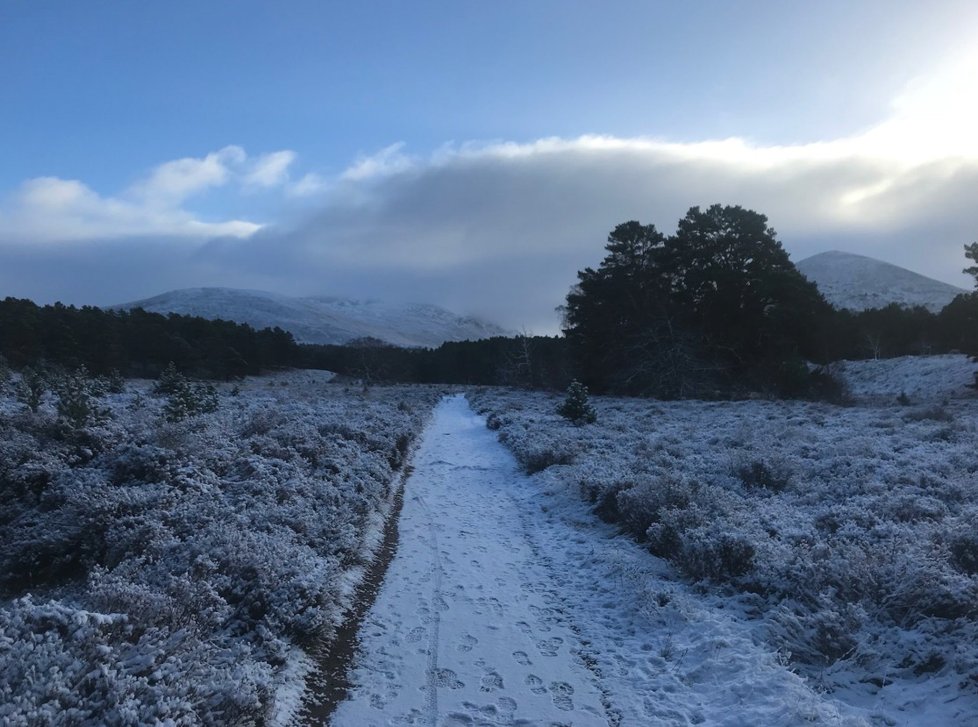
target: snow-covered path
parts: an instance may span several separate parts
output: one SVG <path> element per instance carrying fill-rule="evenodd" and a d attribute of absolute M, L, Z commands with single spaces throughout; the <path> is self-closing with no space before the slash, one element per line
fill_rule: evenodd
<path fill-rule="evenodd" d="M 336 710 L 331 723 L 337 727 L 380 725 L 613 725 L 686 724 L 773 725 L 850 723 L 758 645 L 737 616 L 686 592 L 654 558 L 594 519 L 579 502 L 545 489 L 519 471 L 513 459 L 460 395 L 442 401 L 416 455 L 416 470 L 406 484 L 400 527 L 400 545 L 376 602 L 364 623 L 349 696 Z"/>

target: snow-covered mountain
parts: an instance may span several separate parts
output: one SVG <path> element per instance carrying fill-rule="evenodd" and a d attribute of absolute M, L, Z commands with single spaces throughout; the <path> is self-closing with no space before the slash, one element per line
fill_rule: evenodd
<path fill-rule="evenodd" d="M 840 251 L 830 251 L 815 255 L 799 262 L 795 265 L 807 278 L 815 283 L 828 301 L 837 308 L 860 310 L 885 307 L 893 302 L 907 307 L 922 306 L 934 312 L 939 311 L 958 295 L 967 292 L 963 289 L 925 276 L 895 265 L 869 257 Z"/>
<path fill-rule="evenodd" d="M 113 306 L 120 309 L 141 308 L 150 312 L 190 315 L 211 319 L 225 319 L 261 328 L 277 326 L 292 333 L 299 343 L 340 344 L 367 337 L 406 347 L 435 347 L 446 341 L 474 340 L 509 333 L 496 325 L 474 318 L 457 315 L 437 306 L 418 304 L 398 304 L 327 297 L 299 298 L 261 291 L 224 288 L 191 288 L 171 291 L 151 298 Z"/>

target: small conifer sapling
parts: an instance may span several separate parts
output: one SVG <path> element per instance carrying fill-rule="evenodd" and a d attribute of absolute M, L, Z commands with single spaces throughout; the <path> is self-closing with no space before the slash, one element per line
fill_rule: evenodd
<path fill-rule="evenodd" d="M 579 426 L 594 423 L 597 417 L 594 407 L 590 404 L 587 388 L 581 383 L 575 380 L 569 385 L 566 398 L 562 405 L 558 408 L 557 413 Z"/>

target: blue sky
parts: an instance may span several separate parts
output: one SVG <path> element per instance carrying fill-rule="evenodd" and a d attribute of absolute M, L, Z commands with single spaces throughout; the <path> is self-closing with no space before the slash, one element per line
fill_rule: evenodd
<path fill-rule="evenodd" d="M 293 292 L 412 298 L 503 318 L 507 324 L 546 328 L 576 269 L 599 260 L 605 233 L 632 216 L 669 230 L 689 205 L 740 202 L 766 213 L 794 258 L 835 247 L 873 255 L 963 285 L 961 245 L 974 239 L 977 220 L 961 190 L 977 178 L 976 122 L 978 7 L 972 2 L 358 2 L 0 2 L 0 293 L 101 305 L 185 285 L 243 285 Z M 501 290 L 525 278 L 506 306 L 493 305 Z M 70 275 L 88 269 L 91 285 Z"/>

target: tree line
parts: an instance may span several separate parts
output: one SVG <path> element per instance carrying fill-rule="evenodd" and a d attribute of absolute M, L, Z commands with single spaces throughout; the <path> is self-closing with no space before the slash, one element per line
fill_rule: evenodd
<path fill-rule="evenodd" d="M 673 397 L 711 397 L 763 392 L 779 396 L 822 396 L 829 381 L 824 372 L 809 366 L 839 360 L 959 351 L 978 355 L 978 296 L 962 294 L 937 315 L 922 308 L 903 309 L 895 304 L 882 309 L 857 312 L 835 310 L 792 264 L 764 215 L 738 206 L 713 205 L 706 209 L 691 207 L 671 236 L 633 220 L 617 226 L 609 235 L 605 258 L 597 268 L 584 268 L 566 299 L 564 334 L 582 380 L 594 391 Z M 965 247 L 968 259 L 976 260 L 977 244 Z"/>
<path fill-rule="evenodd" d="M 692 207 L 669 237 L 650 224 L 631 221 L 616 226 L 608 236 L 605 257 L 598 267 L 581 270 L 563 305 L 563 336 L 550 338 L 522 336 L 445 344 L 436 349 L 399 349 L 364 340 L 352 346 L 306 347 L 310 366 L 326 368 L 369 382 L 383 380 L 517 386 L 563 390 L 574 379 L 582 380 L 592 392 L 665 397 L 726 397 L 758 392 L 781 396 L 831 398 L 839 394 L 835 383 L 819 365 L 842 359 L 884 358 L 960 351 L 978 356 L 978 294 L 961 295 L 937 314 L 922 307 L 889 306 L 863 311 L 835 310 L 791 262 L 765 216 L 742 207 L 714 205 L 706 209 Z M 967 257 L 978 263 L 978 246 L 966 246 Z M 978 265 L 966 271 L 978 275 Z"/>
<path fill-rule="evenodd" d="M 366 338 L 343 345 L 301 345 L 280 328 L 256 330 L 247 325 L 188 316 L 55 305 L 43 306 L 10 297 L 0 302 L 0 353 L 17 369 L 42 360 L 103 375 L 116 370 L 127 376 L 156 377 L 171 361 L 180 373 L 199 378 L 230 379 L 282 367 L 327 369 L 363 381 L 499 385 L 562 390 L 576 378 L 593 392 L 663 397 L 729 397 L 755 392 L 794 397 L 832 397 L 832 381 L 816 365 L 842 359 L 880 358 L 959 351 L 978 357 L 978 292 L 959 296 L 938 313 L 895 305 L 859 312 L 834 309 L 795 267 L 762 214 L 737 206 L 713 205 L 706 209 L 692 207 L 668 236 L 652 225 L 629 220 L 610 232 L 601 264 L 580 271 L 563 304 L 563 335 L 498 337 L 475 341 L 449 342 L 432 349 L 404 349 Z M 965 246 L 965 256 L 977 264 L 965 270 L 978 278 L 978 243 Z"/>
<path fill-rule="evenodd" d="M 40 306 L 29 300 L 8 297 L 0 302 L 0 354 L 15 368 L 44 363 L 72 369 L 83 366 L 94 375 L 107 375 L 116 371 L 127 377 L 156 378 L 171 362 L 180 372 L 196 378 L 233 379 L 271 369 L 296 366 L 300 359 L 300 351 L 291 334 L 279 328 L 256 330 L 245 324 L 175 314 L 163 315 L 142 310 L 106 310 L 89 306 L 78 308 L 61 304 Z"/>

